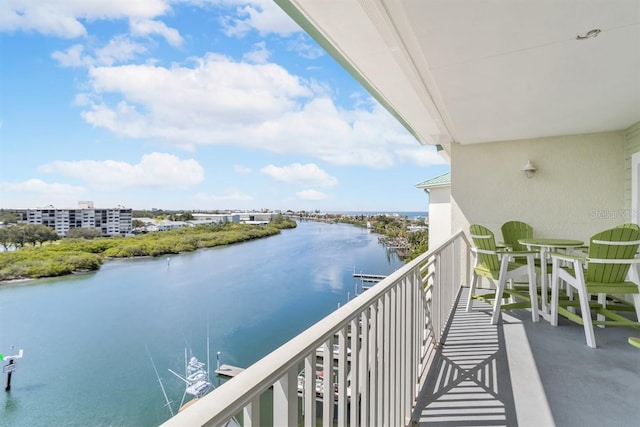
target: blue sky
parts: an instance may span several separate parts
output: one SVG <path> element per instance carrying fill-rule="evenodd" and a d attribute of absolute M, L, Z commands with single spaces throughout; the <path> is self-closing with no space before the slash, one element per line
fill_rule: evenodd
<path fill-rule="evenodd" d="M 1 0 L 0 11 L 0 208 L 55 207 L 75 207 L 78 200 L 92 200 L 96 207 L 126 206 L 136 209 L 249 209 L 426 211 L 427 196 L 413 184 L 448 171 L 448 167 L 432 146 L 422 147 L 367 92 L 270 0 L 243 1 L 231 0 Z"/>

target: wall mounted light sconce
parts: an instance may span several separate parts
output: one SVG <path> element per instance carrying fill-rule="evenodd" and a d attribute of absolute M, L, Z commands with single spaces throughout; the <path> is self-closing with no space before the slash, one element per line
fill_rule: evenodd
<path fill-rule="evenodd" d="M 536 171 L 537 171 L 536 167 L 532 164 L 530 160 L 528 160 L 526 165 L 524 166 L 522 170 L 525 174 L 527 178 L 531 178 Z"/>

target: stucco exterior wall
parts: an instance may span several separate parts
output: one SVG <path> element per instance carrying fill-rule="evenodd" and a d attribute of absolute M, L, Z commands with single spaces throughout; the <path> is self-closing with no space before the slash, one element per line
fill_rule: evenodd
<path fill-rule="evenodd" d="M 632 200 L 631 192 L 632 188 L 631 173 L 632 167 L 631 158 L 635 153 L 640 152 L 640 121 L 625 131 L 626 151 L 625 167 L 626 171 L 625 184 L 625 202 L 627 207 L 631 207 L 631 198 Z"/>
<path fill-rule="evenodd" d="M 470 223 L 481 223 L 495 232 L 497 238 L 501 239 L 500 226 L 510 220 L 519 220 L 532 224 L 536 237 L 558 237 L 585 240 L 598 231 L 631 221 L 629 208 L 625 201 L 625 181 L 627 173 L 625 166 L 626 149 L 625 132 L 615 132 L 467 145 L 453 145 L 451 171 L 452 231 L 462 229 L 467 231 Z M 527 178 L 521 170 L 529 159 L 538 169 L 532 178 Z"/>
<path fill-rule="evenodd" d="M 451 207 L 450 198 L 451 192 L 449 186 L 443 187 L 431 188 L 429 191 L 429 249 L 435 248 L 441 243 L 447 240 L 451 235 Z"/>

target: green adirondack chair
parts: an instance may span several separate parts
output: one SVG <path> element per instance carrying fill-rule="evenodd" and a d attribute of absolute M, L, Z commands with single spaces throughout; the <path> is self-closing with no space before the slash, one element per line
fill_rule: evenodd
<path fill-rule="evenodd" d="M 584 326 L 586 340 L 589 347 L 596 348 L 596 343 L 593 326 L 627 326 L 640 328 L 640 323 L 619 314 L 607 307 L 607 294 L 629 294 L 633 296 L 636 315 L 640 320 L 640 281 L 635 266 L 640 260 L 636 256 L 640 242 L 640 231 L 633 227 L 617 227 L 596 234 L 590 239 L 587 257 L 569 255 L 558 253 L 551 253 L 553 267 L 552 280 L 551 323 L 556 326 L 558 314 Z M 570 301 L 559 305 L 559 293 L 560 281 L 575 289 L 579 298 L 580 315 L 571 312 L 565 307 L 577 304 Z M 592 311 L 599 316 L 597 320 L 592 319 Z M 561 260 L 570 264 L 566 268 L 561 265 Z M 591 295 L 597 295 L 597 301 L 591 301 Z M 628 273 L 631 280 L 627 280 Z"/>
<path fill-rule="evenodd" d="M 466 310 L 471 311 L 474 299 L 493 300 L 493 310 L 490 324 L 496 324 L 498 320 L 500 309 L 531 307 L 533 321 L 537 323 L 539 319 L 534 260 L 535 252 L 514 251 L 503 248 L 497 248 L 493 231 L 481 225 L 474 224 L 469 227 L 474 246 L 473 250 L 476 260 Z M 480 277 L 488 278 L 493 282 L 497 282 L 495 294 L 491 294 L 482 296 L 475 294 Z M 527 275 L 529 279 L 529 294 L 524 294 L 511 287 L 505 290 L 507 282 Z M 523 302 L 508 304 L 501 304 L 505 295 L 516 299 L 523 300 Z M 527 259 L 527 263 L 514 262 L 515 257 L 521 260 L 523 256 Z"/>
<path fill-rule="evenodd" d="M 503 237 L 504 244 L 513 250 L 523 252 L 528 250 L 525 246 L 519 243 L 519 239 L 532 238 L 533 236 L 533 229 L 531 225 L 520 221 L 510 221 L 505 223 L 501 226 L 501 230 Z"/>
<path fill-rule="evenodd" d="M 640 231 L 640 225 L 633 223 L 625 223 L 617 226 L 616 228 L 627 228 L 632 229 L 638 231 Z"/>
<path fill-rule="evenodd" d="M 607 309 L 623 312 L 631 312 L 635 311 L 635 306 L 626 300 L 615 295 L 607 295 Z M 618 228 L 627 228 L 635 230 L 640 231 L 640 225 L 633 223 L 623 223 L 615 227 Z"/>

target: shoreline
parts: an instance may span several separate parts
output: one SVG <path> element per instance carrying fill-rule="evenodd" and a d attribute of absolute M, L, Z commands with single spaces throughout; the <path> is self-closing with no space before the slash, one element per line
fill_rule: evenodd
<path fill-rule="evenodd" d="M 134 260 L 152 258 L 156 258 L 160 259 L 179 255 L 185 253 L 192 253 L 204 249 L 208 249 L 221 246 L 226 246 L 238 244 L 258 239 L 267 238 L 279 234 L 284 230 L 297 228 L 294 226 L 292 227 L 286 227 L 282 228 L 278 227 L 278 231 L 277 233 L 254 237 L 247 239 L 241 239 L 231 242 L 212 246 L 198 247 L 191 251 L 169 252 L 157 255 L 139 255 L 119 257 L 117 256 L 103 256 L 103 257 L 98 268 L 92 270 L 84 269 L 74 270 L 68 273 L 63 274 L 37 277 L 25 277 L 6 279 L 0 280 L 0 286 L 12 284 L 17 284 L 39 280 L 47 279 L 60 278 L 97 272 L 101 269 L 103 263 L 112 260 Z"/>
<path fill-rule="evenodd" d="M 33 281 L 41 279 L 39 278 L 19 278 L 17 279 L 0 280 L 0 286 L 4 285 L 20 283 Z"/>

